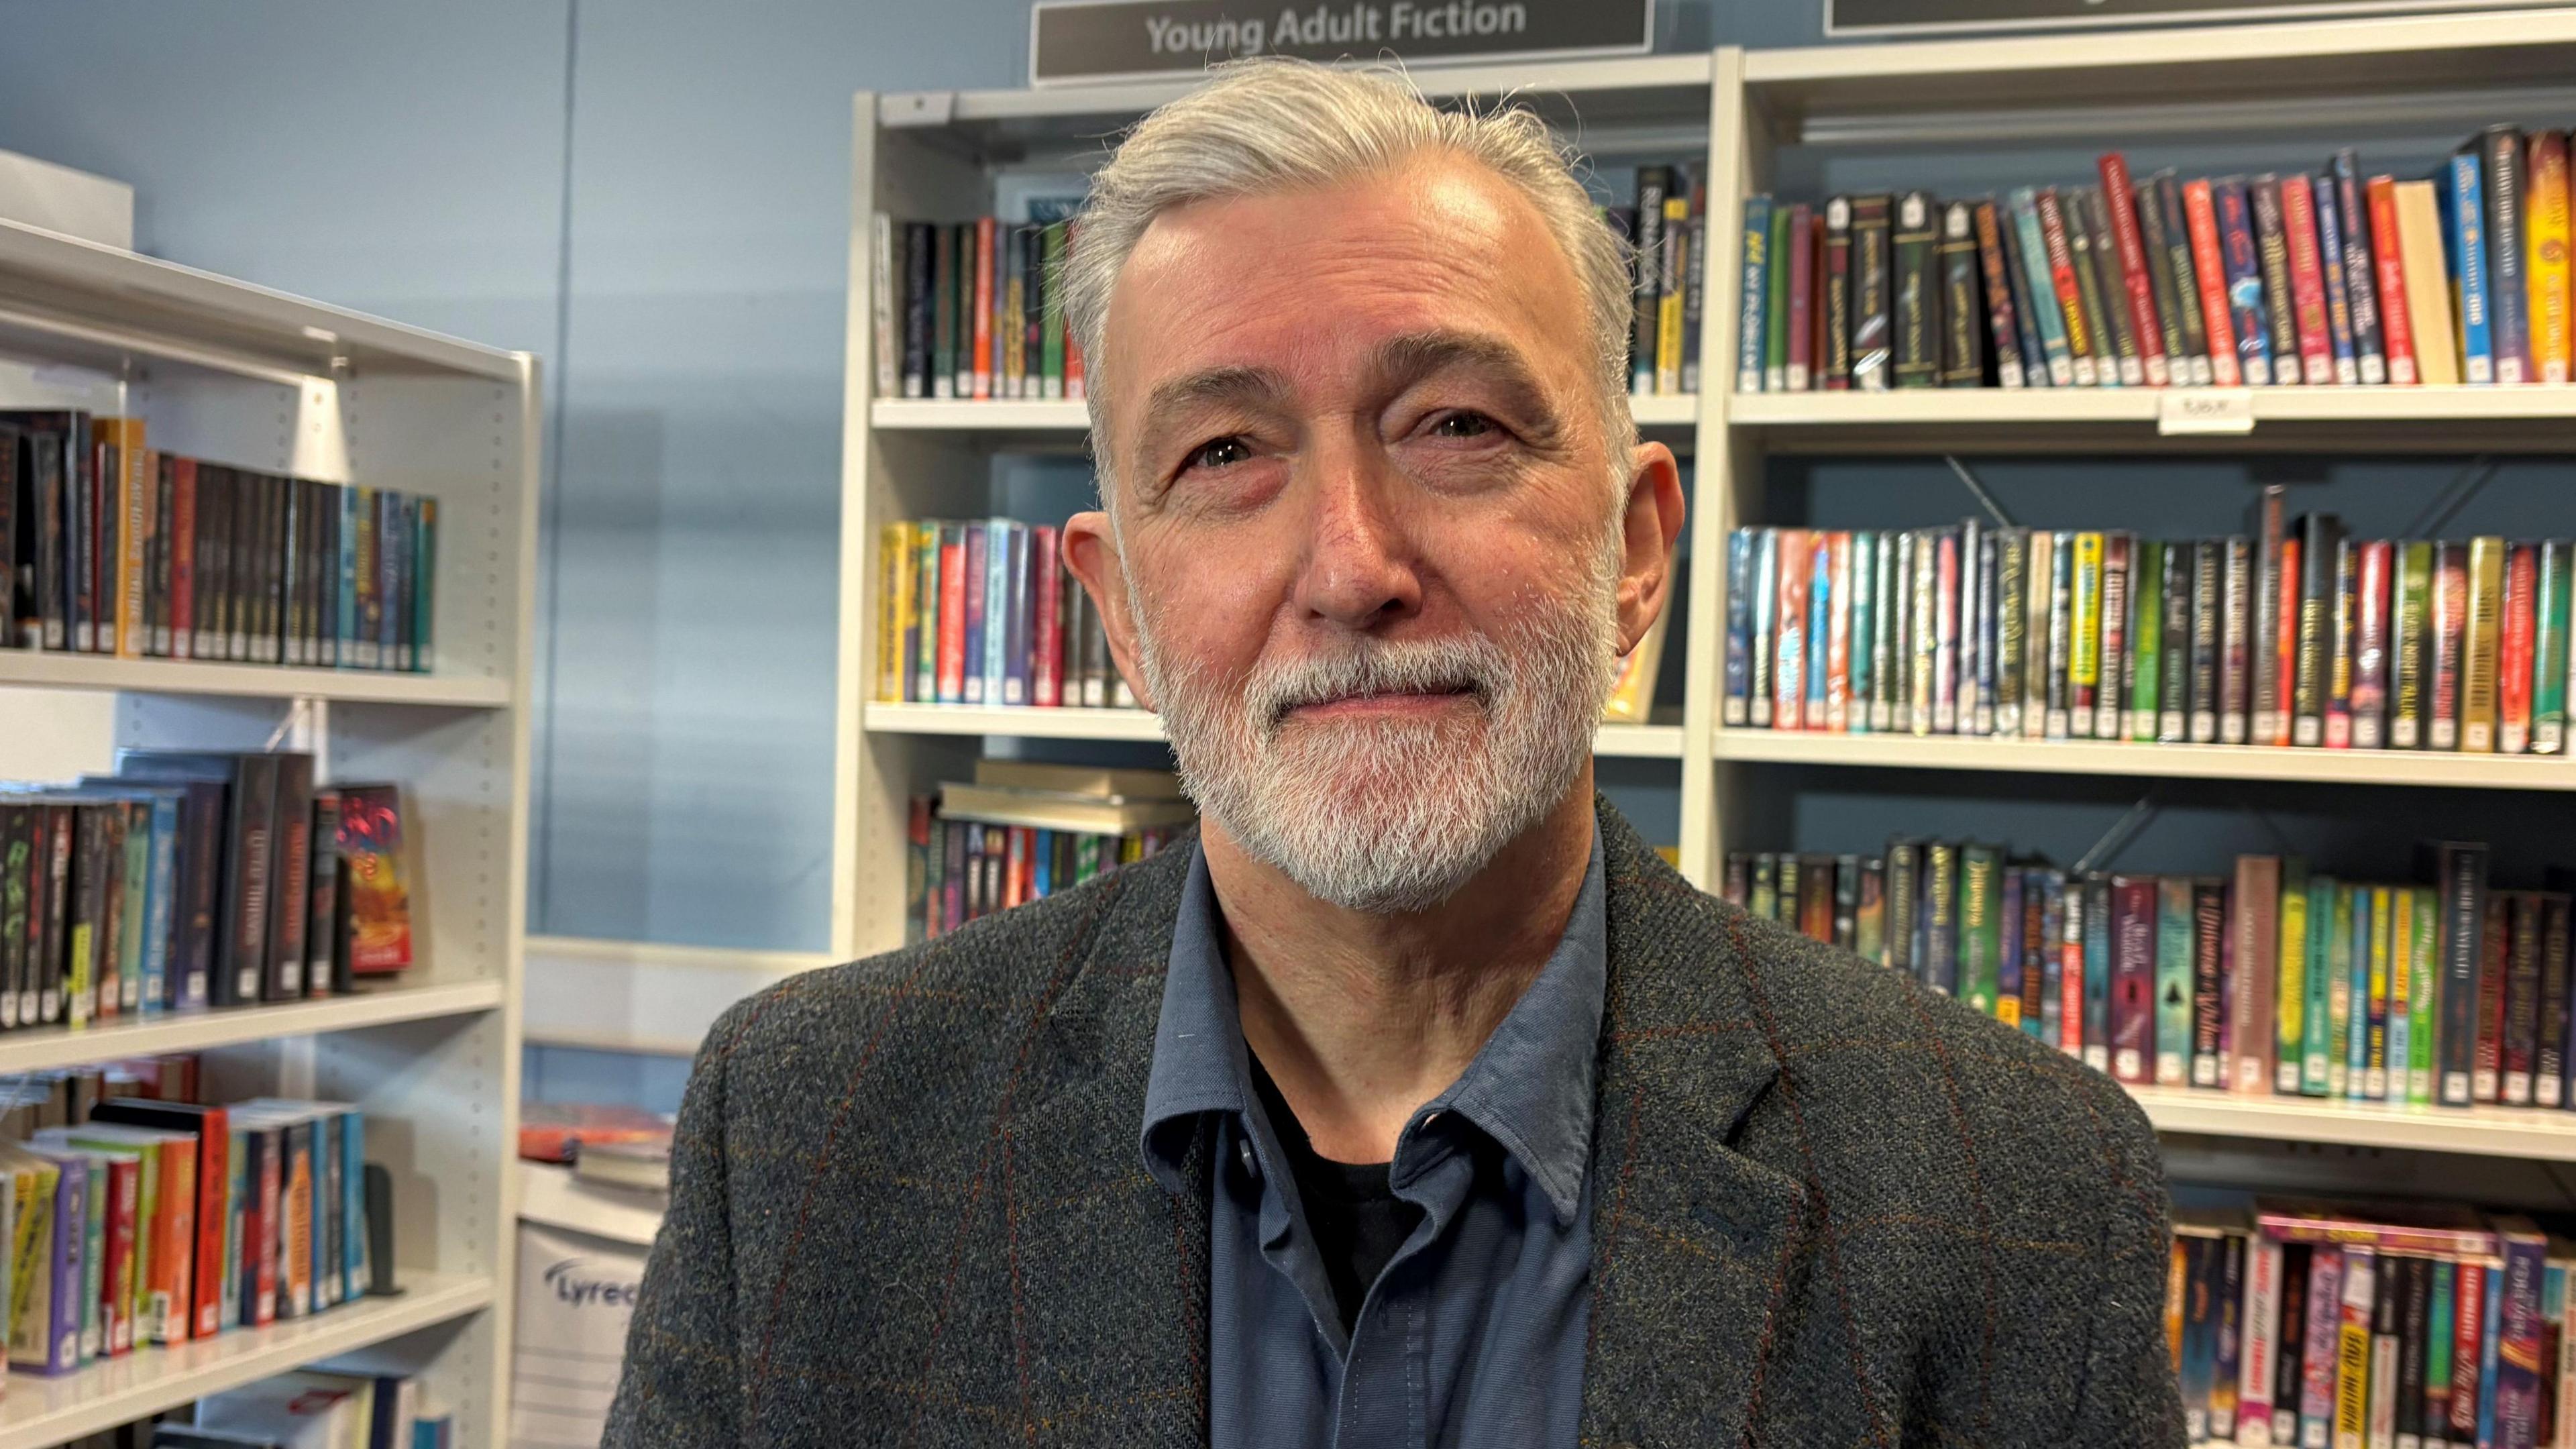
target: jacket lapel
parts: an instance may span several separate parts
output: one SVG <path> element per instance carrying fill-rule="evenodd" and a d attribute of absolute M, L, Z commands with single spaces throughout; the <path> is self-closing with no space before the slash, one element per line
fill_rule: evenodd
<path fill-rule="evenodd" d="M 980 1271 L 1001 1279 L 986 1290 L 1007 1302 L 1008 1340 L 959 1351 L 1008 1353 L 1017 1382 L 1017 1412 L 993 1438 L 1062 1444 L 1185 1446 L 1205 1443 L 1209 1184 L 1207 1140 L 1190 1155 L 1186 1191 L 1170 1196 L 1142 1169 L 1138 1137 L 1180 881 L 1190 852 L 1185 842 L 1157 859 L 1126 868 L 1095 929 L 1085 932 L 1052 1002 L 1040 1004 L 1028 1027 L 1013 1101 L 999 1119 L 997 1192 L 1004 1252 Z"/>
<path fill-rule="evenodd" d="M 1736 1445 L 1759 1416 L 1767 1375 L 1792 1327 L 1780 1321 L 1806 1257 L 1808 1194 L 1796 1179 L 1736 1149 L 1739 1127 L 1781 1072 L 1758 996 L 1750 990 L 1719 910 L 1663 863 L 1605 801 L 1599 811 L 1607 872 L 1608 1000 L 1599 1052 L 1592 1175 L 1595 1251 L 1581 1439 L 1589 1444 Z"/>

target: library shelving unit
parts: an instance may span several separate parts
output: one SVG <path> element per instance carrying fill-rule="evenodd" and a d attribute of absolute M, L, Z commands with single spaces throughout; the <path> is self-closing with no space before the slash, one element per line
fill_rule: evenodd
<path fill-rule="evenodd" d="M 430 1403 L 455 1413 L 466 1443 L 498 1443 L 506 1419 L 527 807 L 531 634 L 540 440 L 536 361 L 30 227 L 0 221 L 0 394 L 11 407 L 67 407 L 144 418 L 153 447 L 266 470 L 429 495 L 441 504 L 433 673 L 387 674 L 0 650 L 0 680 L 15 715 L 111 697 L 112 744 L 221 750 L 310 749 L 325 781 L 391 780 L 403 786 L 417 964 L 396 983 L 334 999 L 0 1034 L 0 1076 L 160 1052 L 201 1051 L 211 1100 L 275 1093 L 352 1101 L 368 1114 L 368 1155 L 394 1177 L 398 1297 L 361 1299 L 311 1317 L 113 1359 L 59 1379 L 14 1373 L 0 1404 L 0 1449 L 49 1446 L 295 1367 L 351 1356 L 421 1377 Z M 0 737 L 0 779 L 15 774 L 8 740 Z"/>
<path fill-rule="evenodd" d="M 1439 101 L 1519 98 L 1567 129 L 1604 170 L 1641 159 L 1704 158 L 1709 205 L 1701 396 L 1634 399 L 1642 433 L 1672 444 L 1691 473 L 1691 543 L 1678 650 L 1685 701 L 1677 719 L 1602 729 L 1599 754 L 1676 760 L 1683 873 L 1712 888 L 1726 851 L 1754 839 L 1749 772 L 1781 765 L 1957 770 L 1999 775 L 2099 775 L 2554 791 L 2576 789 L 2576 759 L 1772 732 L 1720 728 L 1725 539 L 1736 524 L 1760 521 L 1766 459 L 1774 455 L 2322 452 L 2349 455 L 2461 451 L 2464 426 L 2485 453 L 2576 452 L 2576 390 L 2561 388 L 2278 389 L 2245 398 L 2243 432 L 2182 432 L 2173 393 L 2131 389 L 1737 395 L 1733 362 L 1742 198 L 1767 188 L 1783 149 L 1806 146 L 1938 147 L 2225 136 L 2359 123 L 2467 130 L 2544 93 L 2555 107 L 2576 64 L 2576 12 L 2519 10 L 2510 13 L 2197 28 L 2126 34 L 1745 51 L 1415 71 L 1416 82 Z M 873 699 L 877 527 L 888 520 L 987 513 L 998 455 L 1080 455 L 1087 420 L 1081 403 L 887 399 L 876 389 L 873 218 L 955 220 L 989 212 L 1017 185 L 1085 172 L 1120 127 L 1189 88 L 1177 81 L 1026 91 L 859 94 L 855 99 L 843 462 L 842 577 L 831 958 L 870 954 L 901 942 L 907 799 L 968 769 L 986 739 L 1156 741 L 1161 732 L 1149 713 L 890 704 Z M 2419 1150 L 2537 1163 L 2576 1159 L 2576 1113 L 2422 1111 L 2143 1088 L 2135 1093 L 2159 1128 L 2175 1137 Z"/>
<path fill-rule="evenodd" d="M 1156 742 L 1160 723 L 1146 711 L 968 707 L 884 703 L 873 698 L 876 543 L 880 524 L 913 518 L 976 516 L 989 512 L 997 455 L 1081 455 L 1089 421 L 1081 401 L 980 401 L 885 398 L 875 384 L 873 219 L 954 220 L 995 211 L 1014 185 L 1083 174 L 1107 155 L 1102 139 L 1193 85 L 1176 80 L 1057 89 L 856 95 L 845 391 L 832 954 L 840 959 L 887 949 L 903 941 L 905 818 L 909 797 L 969 771 L 986 738 Z M 1718 112 L 1709 52 L 1598 60 L 1417 70 L 1415 82 L 1441 101 L 1489 103 L 1516 96 L 1544 112 L 1604 167 L 1704 157 Z M 1688 659 L 1679 716 L 1601 728 L 1599 754 L 1673 762 L 1681 787 L 1684 871 L 1703 884 L 1715 878 L 1706 852 L 1713 701 L 1695 619 L 1670 626 L 1695 635 L 1678 657 Z M 1643 396 L 1632 401 L 1641 432 L 1690 461 L 1715 439 L 1710 395 Z M 1702 552 L 1685 595 L 1696 601 L 1714 597 L 1716 578 Z M 1714 324 L 1704 326 L 1703 378 L 1716 351 Z M 1726 273 L 1712 256 L 1709 297 Z"/>
<path fill-rule="evenodd" d="M 2576 57 L 2576 11 L 2524 11 L 2417 19 L 2372 19 L 2049 37 L 1719 52 L 1712 74 L 1724 143 L 1711 177 L 1711 265 L 1738 276 L 1743 198 L 1770 189 L 1790 150 L 1923 154 L 1985 146 L 2101 149 L 2181 138 L 2235 145 L 2270 134 L 2468 132 L 2534 104 L 2556 110 Z M 1762 518 L 1768 458 L 1795 455 L 1911 454 L 2172 456 L 2295 452 L 2353 457 L 2423 452 L 2576 453 L 2576 389 L 2557 387 L 2282 388 L 2235 396 L 2231 433 L 2196 432 L 2182 408 L 2190 389 L 1940 390 L 1739 394 L 1729 366 L 1716 368 L 1714 440 L 1700 451 L 1694 546 L 1721 573 L 1728 530 Z M 1701 860 L 1757 845 L 1754 772 L 1778 766 L 1975 771 L 1995 776 L 2106 775 L 2530 791 L 2576 790 L 2576 760 L 2534 757 L 1717 729 L 1707 732 L 1716 760 Z M 2165 1133 L 2450 1153 L 2545 1163 L 2576 1157 L 2576 1113 L 2395 1108 L 2143 1087 L 2134 1093 Z M 1713 282 L 1707 327 L 1733 358 L 1738 309 L 1716 306 Z M 1718 668 L 1716 628 L 1691 633 L 1693 671 Z"/>

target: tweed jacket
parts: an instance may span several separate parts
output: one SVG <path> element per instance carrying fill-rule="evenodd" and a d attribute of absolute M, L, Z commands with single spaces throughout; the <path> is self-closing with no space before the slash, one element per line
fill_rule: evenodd
<path fill-rule="evenodd" d="M 1605 800 L 1597 806 L 1605 856 L 1609 979 L 1597 1071 L 1593 1276 L 1580 1440 L 1587 1446 L 2045 1446 L 2050 1449 L 2166 1449 L 2185 1440 L 2162 1319 L 2170 1234 L 2158 1150 L 2141 1112 L 2106 1078 L 1962 1006 L 1696 891 L 1664 864 Z M 1209 1174 L 1206 1133 L 1177 1198 L 1148 1178 L 1138 1155 L 1142 1107 L 1173 926 L 1191 842 L 1101 880 L 891 954 L 795 978 L 732 1007 L 701 1049 L 674 1142 L 672 1204 L 643 1285 L 605 1445 L 620 1449 L 876 1445 L 1188 1446 L 1206 1443 Z"/>

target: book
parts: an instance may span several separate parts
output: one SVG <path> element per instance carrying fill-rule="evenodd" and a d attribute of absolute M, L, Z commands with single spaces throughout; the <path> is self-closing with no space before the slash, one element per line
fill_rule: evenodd
<path fill-rule="evenodd" d="M 2293 246 L 2293 231 L 2285 208 L 2283 180 L 2275 175 L 2256 176 L 2248 186 L 2248 197 L 2270 330 L 2269 349 L 2273 364 L 2270 380 L 2273 385 L 2291 385 L 2305 382 L 2308 362 L 2299 331 L 2300 311 L 2305 304 L 2304 293 L 2298 284 Z M 2308 243 L 2313 257 L 2312 220 Z"/>
<path fill-rule="evenodd" d="M 2442 220 L 2441 249 L 2456 305 L 2460 361 L 2460 381 L 2474 386 L 2495 383 L 2483 159 L 2477 147 L 2470 145 L 2453 155 L 2434 197 Z"/>
<path fill-rule="evenodd" d="M 2524 266 L 2528 281 L 2528 328 L 2533 382 L 2561 384 L 2571 381 L 2571 337 L 2576 335 L 2576 315 L 2571 314 L 2570 271 L 2570 157 L 2567 134 L 2560 130 L 2533 131 L 2526 140 L 2525 180 L 2528 203 L 2525 215 Z"/>
<path fill-rule="evenodd" d="M 2452 244 L 2442 223 L 2441 191 L 2430 181 L 2402 181 L 2392 185 L 2392 203 L 2396 217 L 2403 286 L 2418 373 L 2424 385 L 2457 385 L 2467 380 L 2454 319 L 2457 310 L 2447 269 Z"/>
<path fill-rule="evenodd" d="M 2509 386 L 2534 380 L 2530 320 L 2530 271 L 2525 251 L 2528 190 L 2524 137 L 2516 127 L 2498 124 L 2485 129 L 2475 141 L 2482 173 L 2494 381 Z"/>

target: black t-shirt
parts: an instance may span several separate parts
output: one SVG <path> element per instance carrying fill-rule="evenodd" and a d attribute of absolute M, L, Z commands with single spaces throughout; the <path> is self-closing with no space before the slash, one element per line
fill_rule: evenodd
<path fill-rule="evenodd" d="M 1351 1332 L 1369 1286 L 1406 1241 L 1423 1216 L 1423 1209 L 1396 1196 L 1390 1184 L 1391 1163 L 1351 1164 L 1324 1159 L 1314 1151 L 1306 1133 L 1258 1058 L 1251 1058 L 1251 1072 L 1256 1093 L 1287 1158 L 1305 1216 L 1330 1283 L 1345 1333 Z"/>

